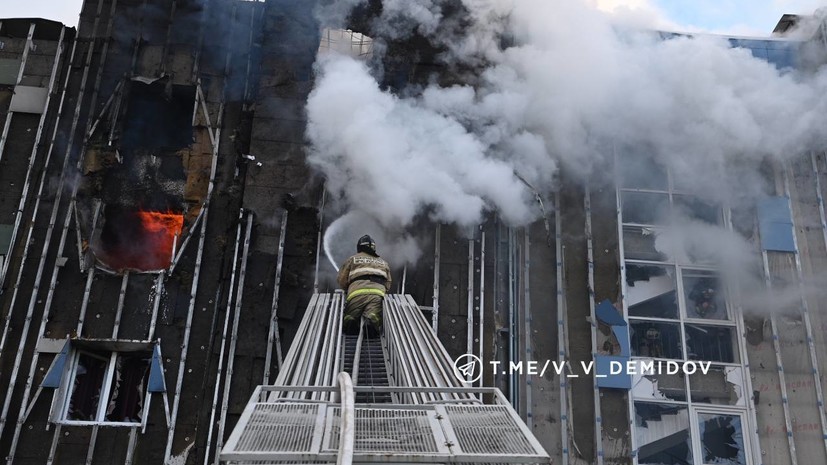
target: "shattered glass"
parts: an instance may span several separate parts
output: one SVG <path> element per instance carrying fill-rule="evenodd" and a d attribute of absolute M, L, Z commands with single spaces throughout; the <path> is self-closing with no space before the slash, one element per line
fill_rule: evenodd
<path fill-rule="evenodd" d="M 664 224 L 669 220 L 669 198 L 667 194 L 640 192 L 621 192 L 622 206 L 622 217 L 624 223 L 645 224 L 651 225 Z"/>
<path fill-rule="evenodd" d="M 716 273 L 708 271 L 682 269 L 683 290 L 687 318 L 698 318 L 720 320 L 728 320 L 724 290 L 720 280 Z"/>
<path fill-rule="evenodd" d="M 703 464 L 728 465 L 747 465 L 741 419 L 739 415 L 733 415 L 701 413 L 698 418 Z"/>
<path fill-rule="evenodd" d="M 629 226 L 623 226 L 624 257 L 628 259 L 655 261 L 668 261 L 671 255 L 668 250 L 663 250 L 656 245 L 657 239 L 663 232 L 660 230 L 653 228 Z"/>
<path fill-rule="evenodd" d="M 77 363 L 71 389 L 70 401 L 66 415 L 66 419 L 72 421 L 92 421 L 96 420 L 104 377 L 106 373 L 109 359 L 89 352 L 79 352 Z"/>
<path fill-rule="evenodd" d="M 144 398 L 145 386 L 149 376 L 151 353 L 128 353 L 118 355 L 116 359 L 115 372 L 113 377 L 107 406 L 106 421 L 119 422 L 129 422 L 140 423 Z"/>
<path fill-rule="evenodd" d="M 678 323 L 672 323 L 634 320 L 630 320 L 631 350 L 633 356 L 655 358 L 682 359 L 681 336 L 679 325 Z"/>
<path fill-rule="evenodd" d="M 654 369 L 650 372 L 645 374 L 636 373 L 633 377 L 633 386 L 632 391 L 635 399 L 648 400 L 662 400 L 687 401 L 685 381 L 681 374 L 655 374 Z"/>
<path fill-rule="evenodd" d="M 639 402 L 635 402 L 635 436 L 639 445 L 638 456 L 638 464 L 663 465 L 693 465 L 689 412 L 687 406 Z"/>
<path fill-rule="evenodd" d="M 629 315 L 640 317 L 669 318 L 678 319 L 678 306 L 676 296 L 676 280 L 674 267 L 668 266 L 642 265 L 626 263 L 626 295 L 629 305 Z"/>
<path fill-rule="evenodd" d="M 719 405 L 745 405 L 745 392 L 742 369 L 738 367 L 726 366 L 712 366 L 707 374 L 697 371 L 689 376 L 690 395 L 692 402 L 705 403 Z"/>
<path fill-rule="evenodd" d="M 726 363 L 738 363 L 737 349 L 737 344 L 735 338 L 735 328 L 727 326 L 718 326 L 685 324 L 685 332 L 687 340 L 688 358 L 692 360 L 701 360 Z"/>

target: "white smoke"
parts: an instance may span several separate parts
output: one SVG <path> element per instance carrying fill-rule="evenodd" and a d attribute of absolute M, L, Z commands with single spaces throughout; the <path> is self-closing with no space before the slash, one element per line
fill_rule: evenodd
<path fill-rule="evenodd" d="M 657 35 L 628 28 L 632 10 L 624 10 L 624 26 L 584 1 L 510 0 L 463 0 L 470 23 L 461 30 L 438 27 L 441 1 L 431 0 L 408 2 L 385 0 L 383 17 L 404 18 L 419 25 L 417 31 L 448 50 L 444 57 L 447 63 L 485 64 L 467 85 L 447 87 L 432 84 L 415 96 L 401 98 L 381 89 L 367 66 L 347 56 L 328 56 L 318 62 L 316 86 L 308 101 L 308 135 L 314 147 L 309 161 L 325 173 L 329 190 L 353 210 L 362 212 L 389 230 L 402 230 L 420 216 L 467 227 L 480 222 L 485 212 L 494 211 L 509 224 L 526 224 L 537 217 L 533 196 L 515 173 L 545 194 L 554 190 L 554 177 L 562 164 L 570 173 L 588 177 L 605 170 L 608 159 L 645 147 L 661 165 L 670 167 L 677 182 L 716 200 L 730 200 L 758 192 L 758 164 L 767 157 L 784 160 L 814 147 L 824 147 L 827 137 L 827 71 L 805 75 L 779 70 L 743 49 L 732 49 L 723 38 L 709 37 L 661 39 Z M 501 49 L 501 37 L 513 38 L 514 45 Z"/>

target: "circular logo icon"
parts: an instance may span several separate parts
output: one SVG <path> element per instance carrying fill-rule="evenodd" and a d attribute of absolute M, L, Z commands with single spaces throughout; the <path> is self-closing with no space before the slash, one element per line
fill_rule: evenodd
<path fill-rule="evenodd" d="M 454 362 L 454 366 L 453 367 L 455 376 L 462 382 L 471 384 L 476 382 L 482 377 L 482 362 L 480 358 L 472 354 L 465 354 L 458 357 Z"/>

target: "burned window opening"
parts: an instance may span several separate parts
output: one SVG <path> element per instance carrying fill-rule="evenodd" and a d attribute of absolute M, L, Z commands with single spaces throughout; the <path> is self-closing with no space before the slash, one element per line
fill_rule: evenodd
<path fill-rule="evenodd" d="M 726 363 L 737 363 L 738 360 L 735 348 L 737 346 L 733 327 L 687 324 L 685 327 L 687 341 L 688 359 L 710 361 Z"/>
<path fill-rule="evenodd" d="M 742 425 L 740 416 L 733 415 L 707 414 L 698 414 L 699 431 L 703 457 L 703 463 L 708 464 L 733 465 L 747 465 L 746 460 Z"/>
<path fill-rule="evenodd" d="M 137 149 L 164 149 L 175 151 L 193 144 L 193 129 L 192 120 L 196 89 L 195 86 L 186 86 L 172 85 L 168 79 L 161 79 L 148 84 L 136 80 L 131 81 L 125 104 L 127 108 L 122 121 L 119 147 L 124 157 L 128 156 Z"/>
<path fill-rule="evenodd" d="M 646 265 L 626 264 L 627 297 L 629 304 L 629 315 L 637 317 L 649 317 L 677 319 L 679 315 L 676 294 L 677 287 L 674 267 Z"/>
<path fill-rule="evenodd" d="M 683 359 L 679 323 L 652 322 L 631 320 L 630 323 L 632 356 L 637 356 L 653 358 Z"/>
<path fill-rule="evenodd" d="M 104 211 L 104 219 L 98 240 L 93 243 L 93 249 L 99 261 L 109 269 L 117 271 L 127 270 L 148 271 L 155 271 L 168 268 L 173 257 L 173 250 L 179 245 L 184 223 L 184 217 L 182 213 L 170 211 L 137 210 L 108 205 Z"/>

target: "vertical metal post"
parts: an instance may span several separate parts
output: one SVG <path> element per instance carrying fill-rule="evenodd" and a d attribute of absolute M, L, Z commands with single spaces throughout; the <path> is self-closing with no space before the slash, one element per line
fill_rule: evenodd
<path fill-rule="evenodd" d="M 555 194 L 555 235 L 556 283 L 558 324 L 558 355 L 563 361 L 568 358 L 566 339 L 567 335 L 566 312 L 566 306 L 564 290 L 563 257 L 560 205 L 560 194 L 558 190 Z M 560 422 L 561 432 L 562 465 L 568 465 L 570 456 L 569 451 L 568 424 L 568 385 L 565 373 L 561 373 L 559 377 Z"/>
<path fill-rule="evenodd" d="M 217 442 L 214 464 L 218 465 L 220 450 L 224 443 L 224 439 L 223 435 L 226 422 L 230 390 L 233 373 L 234 361 L 238 335 L 238 330 L 242 308 L 242 300 L 246 273 L 246 269 L 249 251 L 251 232 L 253 221 L 253 212 L 248 212 L 241 267 L 239 271 L 238 287 L 236 294 L 235 310 L 233 326 L 228 357 L 227 371 L 225 382 Z"/>
<path fill-rule="evenodd" d="M 435 234 L 434 270 L 432 314 L 432 326 L 434 334 L 438 334 L 439 306 L 440 264 L 440 258 L 441 224 L 437 224 Z"/>
<path fill-rule="evenodd" d="M 165 271 L 161 271 L 156 278 L 155 289 L 155 295 L 153 301 L 153 306 L 147 338 L 147 340 L 152 340 L 154 336 L 160 304 L 164 289 L 164 285 Z"/>
<path fill-rule="evenodd" d="M 474 322 L 474 317 L 473 313 L 474 305 L 474 242 L 473 238 L 468 240 L 468 262 L 467 285 L 467 316 L 466 320 L 467 324 L 466 328 L 467 332 L 466 345 L 466 354 L 473 354 Z M 467 380 L 470 381 L 472 373 L 469 372 L 467 376 Z"/>
<path fill-rule="evenodd" d="M 479 356 L 480 360 L 484 360 L 484 341 L 485 337 L 484 324 L 484 319 L 485 309 L 484 305 L 485 271 L 485 231 L 481 231 L 480 252 L 480 276 L 479 299 L 479 320 L 478 324 L 479 344 Z M 481 376 L 479 380 L 479 386 L 484 387 L 484 376 Z"/>
<path fill-rule="evenodd" d="M 590 188 L 587 183 L 584 190 L 585 230 L 587 242 L 588 291 L 590 314 L 590 331 L 592 351 L 593 355 L 597 353 L 597 339 L 596 335 L 597 327 L 597 322 L 595 310 L 595 296 L 594 259 L 592 225 L 591 206 Z M 604 461 L 604 454 L 602 436 L 602 413 L 599 388 L 597 382 L 596 373 L 592 373 L 592 377 L 594 393 L 595 427 L 595 443 L 597 454 L 597 465 L 603 465 Z"/>
<path fill-rule="evenodd" d="M 314 285 L 314 293 L 318 293 L 319 287 L 319 273 L 320 259 L 323 237 L 322 233 L 323 229 L 324 211 L 326 196 L 326 191 L 323 185 L 318 216 L 319 227 L 317 237 L 317 244 L 315 258 Z"/>
<path fill-rule="evenodd" d="M 214 389 L 211 411 L 204 457 L 204 465 L 210 464 L 210 450 L 212 442 L 213 431 L 216 425 L 215 420 L 224 362 L 226 341 L 232 307 L 232 302 L 235 289 L 235 279 L 237 266 L 243 214 L 243 208 L 239 213 L 233 259 L 233 264 L 228 295 L 221 340 L 218 365 L 216 372 L 217 374 Z"/>
<path fill-rule="evenodd" d="M 277 255 L 276 273 L 275 273 L 273 298 L 271 308 L 270 326 L 268 332 L 268 342 L 265 360 L 265 368 L 263 382 L 264 385 L 269 384 L 272 352 L 274 344 L 277 355 L 276 360 L 280 371 L 283 362 L 278 322 L 278 303 L 280 288 L 281 277 L 288 216 L 288 212 L 286 209 L 282 214 L 280 233 Z"/>
<path fill-rule="evenodd" d="M 531 333 L 531 315 L 529 279 L 530 261 L 530 240 L 528 227 L 523 228 L 524 242 L 522 256 L 523 268 L 522 285 L 524 294 L 523 299 L 524 331 L 524 355 L 526 363 L 533 360 L 532 352 Z M 532 388 L 532 379 L 530 375 L 525 377 L 525 401 L 526 423 L 529 428 L 533 429 Z"/>
<path fill-rule="evenodd" d="M 509 362 L 517 362 L 518 358 L 517 349 L 517 330 L 516 326 L 517 314 L 516 316 L 517 309 L 515 292 L 515 288 L 517 284 L 516 269 L 516 255 L 515 232 L 513 228 L 509 226 L 508 231 L 508 247 L 509 255 L 508 262 L 509 304 L 508 308 L 509 314 L 508 318 L 509 356 Z M 519 411 L 519 396 L 517 390 L 516 375 L 515 370 L 509 370 L 508 383 L 509 398 L 515 410 Z"/>

